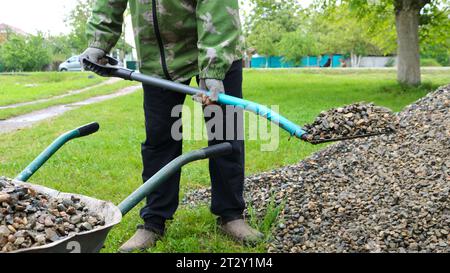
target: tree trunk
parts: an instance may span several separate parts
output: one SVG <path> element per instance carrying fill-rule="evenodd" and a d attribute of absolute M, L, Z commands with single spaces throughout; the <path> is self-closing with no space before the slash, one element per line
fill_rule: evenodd
<path fill-rule="evenodd" d="M 361 61 L 363 56 L 362 55 L 358 55 L 357 58 L 357 67 L 360 67 Z"/>
<path fill-rule="evenodd" d="M 399 82 L 408 85 L 415 86 L 420 85 L 421 81 L 420 60 L 419 37 L 419 21 L 420 11 L 423 5 L 416 5 L 421 1 L 401 0 L 396 0 L 396 25 L 398 49 L 398 62 L 397 77 Z"/>
<path fill-rule="evenodd" d="M 358 55 L 352 52 L 351 51 L 350 58 L 351 61 L 350 66 L 353 67 L 359 67 Z"/>

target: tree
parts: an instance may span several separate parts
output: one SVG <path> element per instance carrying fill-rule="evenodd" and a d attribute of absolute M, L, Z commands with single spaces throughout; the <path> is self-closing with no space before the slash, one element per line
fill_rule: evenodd
<path fill-rule="evenodd" d="M 51 63 L 51 58 L 50 49 L 42 33 L 39 33 L 35 36 L 24 36 L 12 33 L 8 33 L 7 41 L 2 44 L 0 48 L 0 59 L 6 71 L 39 71 Z"/>
<path fill-rule="evenodd" d="M 443 5 L 443 8 L 439 9 L 434 5 L 427 8 L 436 10 L 432 11 L 425 11 L 421 17 L 421 21 L 427 23 L 422 23 L 422 27 L 420 32 L 421 44 L 421 57 L 432 58 L 438 61 L 443 66 L 450 66 L 450 31 L 448 31 L 450 28 L 450 5 Z"/>
<path fill-rule="evenodd" d="M 397 78 L 400 83 L 402 83 L 415 86 L 421 84 L 420 58 L 419 35 L 420 12 L 426 4 L 430 4 L 431 0 L 395 0 L 394 2 L 396 22 L 398 49 L 398 70 Z"/>
<path fill-rule="evenodd" d="M 284 30 L 288 32 L 297 30 L 297 25 L 298 23 L 296 19 L 299 12 L 301 12 L 301 8 L 297 0 L 285 0 L 281 1 L 277 0 L 249 0 L 250 5 L 252 9 L 251 13 L 248 15 L 244 25 L 246 30 L 251 30 L 255 27 L 262 22 L 269 22 L 267 21 L 275 22 L 281 26 L 282 26 Z"/>
<path fill-rule="evenodd" d="M 258 53 L 265 56 L 280 55 L 286 60 L 291 61 L 297 64 L 305 56 L 326 54 L 341 53 L 351 58 L 353 66 L 358 66 L 362 55 L 371 54 L 391 54 L 395 48 L 395 27 L 386 31 L 386 21 L 383 14 L 375 13 L 359 20 L 351 11 L 348 3 L 337 5 L 327 5 L 320 8 L 301 9 L 296 0 L 290 1 L 273 1 L 251 0 L 253 4 L 253 10 L 247 18 L 246 27 L 248 44 L 256 49 Z"/>
<path fill-rule="evenodd" d="M 72 50 L 72 46 L 71 48 L 69 37 L 64 35 L 54 36 L 48 35 L 46 39 L 51 49 L 52 54 L 54 55 L 61 56 L 65 56 L 62 58 L 66 58 L 73 53 Z"/>
<path fill-rule="evenodd" d="M 285 33 L 282 38 L 278 45 L 279 47 L 279 51 L 282 52 L 283 58 L 287 61 L 293 62 L 296 65 L 300 64 L 302 58 L 316 55 L 320 55 L 323 51 L 318 42 L 317 37 L 310 32 L 303 31 L 298 29 L 297 31 Z"/>
<path fill-rule="evenodd" d="M 87 38 L 86 33 L 87 23 L 91 15 L 91 12 L 95 2 L 95 0 L 77 0 L 77 4 L 73 10 L 71 11 L 66 24 L 72 28 L 71 32 L 69 35 L 69 41 L 74 52 L 79 53 L 83 52 L 87 47 L 89 42 Z M 132 48 L 125 40 L 124 31 L 118 42 L 115 48 L 120 51 L 119 56 L 122 60 L 126 54 L 132 52 Z M 122 28 L 125 29 L 125 22 Z M 129 14 L 128 9 L 125 14 Z"/>
<path fill-rule="evenodd" d="M 297 0 L 287 0 L 283 1 L 271 0 L 249 0 L 252 9 L 251 13 L 246 16 L 246 20 L 244 25 L 244 29 L 247 35 L 247 42 L 248 46 L 255 49 L 260 55 L 265 56 L 267 61 L 270 56 L 278 55 L 280 53 L 278 44 L 285 33 L 295 31 L 298 27 L 297 15 L 300 10 Z M 269 64 L 266 61 L 266 66 Z"/>
<path fill-rule="evenodd" d="M 341 2 L 346 3 L 355 11 L 359 18 L 363 18 L 374 13 L 383 14 L 389 13 L 395 15 L 395 22 L 397 37 L 398 68 L 397 75 L 398 81 L 403 84 L 415 86 L 421 84 L 420 61 L 420 38 L 421 36 L 419 31 L 436 19 L 443 20 L 449 20 L 448 18 L 432 16 L 435 13 L 441 11 L 440 4 L 449 2 L 446 0 L 381 0 L 376 1 L 362 0 L 318 0 L 315 2 L 320 6 L 339 5 Z"/>
<path fill-rule="evenodd" d="M 279 51 L 278 44 L 282 37 L 283 29 L 278 23 L 269 21 L 263 21 L 257 24 L 247 39 L 247 43 L 256 49 L 259 54 L 266 57 L 266 68 L 268 65 L 268 58 L 271 56 L 277 55 Z"/>
<path fill-rule="evenodd" d="M 69 27 L 71 27 L 71 31 L 69 35 L 69 39 L 71 47 L 74 52 L 80 53 L 84 51 L 88 45 L 88 42 L 86 34 L 86 28 L 88 20 L 91 15 L 92 8 L 95 0 L 77 0 L 77 3 L 75 7 L 70 13 L 66 22 Z"/>
<path fill-rule="evenodd" d="M 50 35 L 46 35 L 46 41 L 50 49 L 51 55 L 51 64 L 49 67 L 50 70 L 58 70 L 60 64 L 69 58 L 74 53 L 71 45 L 69 36 L 65 35 L 60 35 L 54 36 Z"/>
<path fill-rule="evenodd" d="M 352 67 L 358 67 L 362 56 L 367 55 L 382 55 L 391 54 L 395 49 L 395 28 L 388 31 L 384 28 L 384 20 L 380 20 L 372 15 L 366 14 L 366 17 L 358 19 L 352 13 L 348 4 L 344 3 L 337 6 L 328 6 L 316 11 L 311 17 L 311 32 L 318 34 L 318 40 L 324 53 L 332 54 L 333 53 L 340 53 L 350 57 Z"/>

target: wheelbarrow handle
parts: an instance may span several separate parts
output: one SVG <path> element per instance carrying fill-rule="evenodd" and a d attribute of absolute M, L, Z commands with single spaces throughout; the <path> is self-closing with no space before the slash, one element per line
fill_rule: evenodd
<path fill-rule="evenodd" d="M 95 122 L 88 124 L 80 127 L 74 130 L 78 130 L 79 134 L 78 138 L 79 137 L 82 137 L 90 135 L 96 133 L 100 128 L 99 123 Z"/>
<path fill-rule="evenodd" d="M 109 64 L 103 65 L 92 62 L 87 59 L 83 59 L 82 62 L 85 68 L 102 76 L 111 77 L 116 77 L 128 80 L 137 81 L 149 85 L 193 96 L 202 94 L 208 96 L 209 92 L 201 89 L 170 81 L 145 75 L 128 69 L 117 66 L 118 61 L 107 55 L 104 60 Z M 298 125 L 292 122 L 286 118 L 266 107 L 257 103 L 231 96 L 224 94 L 220 94 L 218 98 L 218 104 L 234 106 L 254 113 L 274 123 L 286 131 L 291 135 L 303 140 L 307 139 L 307 132 Z"/>
<path fill-rule="evenodd" d="M 82 137 L 90 135 L 98 131 L 100 127 L 97 122 L 93 122 L 70 131 L 65 133 L 60 136 L 49 146 L 37 157 L 33 161 L 14 179 L 25 182 L 43 165 L 47 162 L 50 157 L 54 154 L 65 144 L 69 141 L 73 139 Z"/>
<path fill-rule="evenodd" d="M 172 161 L 160 170 L 127 198 L 118 206 L 123 215 L 125 215 L 147 196 L 159 187 L 163 183 L 171 177 L 185 165 L 194 161 L 226 155 L 232 153 L 233 149 L 232 145 L 229 143 L 223 143 L 211 146 L 207 148 L 196 150 L 180 156 Z"/>
<path fill-rule="evenodd" d="M 202 158 L 202 159 L 219 157 L 221 156 L 230 154 L 233 150 L 233 148 L 231 144 L 227 142 L 219 144 L 210 146 L 202 149 L 199 151 L 204 153 L 204 155 Z"/>

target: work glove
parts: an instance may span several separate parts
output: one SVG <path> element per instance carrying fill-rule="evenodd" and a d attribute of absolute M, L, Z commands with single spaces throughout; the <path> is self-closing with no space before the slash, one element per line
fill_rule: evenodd
<path fill-rule="evenodd" d="M 108 61 L 106 58 L 103 58 L 106 56 L 106 52 L 104 50 L 96 48 L 89 47 L 79 56 L 79 60 L 85 70 L 87 70 L 83 62 L 83 59 L 87 59 L 91 61 L 92 62 L 104 65 L 106 65 Z"/>
<path fill-rule="evenodd" d="M 215 79 L 200 79 L 200 87 L 202 90 L 206 90 L 210 92 L 210 95 L 208 96 L 202 94 L 193 96 L 193 99 L 198 102 L 204 105 L 209 105 L 217 103 L 219 95 L 220 94 L 225 92 L 223 81 Z"/>

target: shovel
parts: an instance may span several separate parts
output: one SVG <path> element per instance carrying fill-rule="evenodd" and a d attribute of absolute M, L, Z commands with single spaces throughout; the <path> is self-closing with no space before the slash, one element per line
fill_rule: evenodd
<path fill-rule="evenodd" d="M 144 84 L 192 96 L 199 95 L 203 95 L 210 96 L 209 92 L 201 89 L 162 79 L 149 76 L 118 66 L 119 61 L 109 56 L 105 56 L 102 60 L 104 64 L 95 63 L 86 58 L 81 60 L 87 70 L 92 71 L 101 76 L 108 77 L 117 77 L 127 80 L 140 82 Z M 378 133 L 328 139 L 316 139 L 312 140 L 308 137 L 308 133 L 300 126 L 268 108 L 257 103 L 224 94 L 219 94 L 217 103 L 220 105 L 228 105 L 238 107 L 256 114 L 274 123 L 287 132 L 292 136 L 314 145 L 329 142 L 346 140 L 348 139 L 363 138 L 385 134 L 384 132 Z"/>

